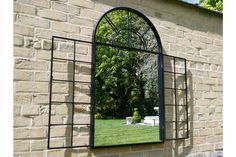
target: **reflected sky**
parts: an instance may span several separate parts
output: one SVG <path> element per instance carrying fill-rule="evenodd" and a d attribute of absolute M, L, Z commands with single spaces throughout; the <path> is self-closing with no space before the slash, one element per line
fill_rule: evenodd
<path fill-rule="evenodd" d="M 199 3 L 199 0 L 181 0 L 189 3 L 197 4 L 195 3 Z"/>

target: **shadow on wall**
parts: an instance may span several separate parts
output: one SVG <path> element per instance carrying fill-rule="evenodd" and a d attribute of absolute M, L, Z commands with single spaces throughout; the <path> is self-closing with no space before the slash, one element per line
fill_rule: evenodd
<path fill-rule="evenodd" d="M 187 97 L 188 110 L 189 138 L 186 139 L 168 140 L 165 141 L 160 154 L 160 157 L 184 157 L 189 154 L 193 153 L 193 142 L 194 144 L 193 137 L 194 133 L 193 126 L 194 111 L 193 86 L 192 75 L 190 70 L 188 70 L 188 61 L 186 61 L 187 69 Z M 185 120 L 187 115 L 185 106 L 180 106 L 176 107 L 168 106 L 173 104 L 184 105 L 186 102 L 185 92 L 180 90 L 179 92 L 177 89 L 176 97 L 174 97 L 174 89 L 169 90 L 167 89 L 165 91 L 165 113 L 166 121 L 178 120 L 179 121 Z M 174 76 L 174 74 L 165 73 L 165 88 L 174 88 L 175 86 L 175 82 L 174 78 L 176 77 L 176 88 L 180 89 L 185 87 L 184 75 L 178 75 Z M 170 125 L 166 122 L 166 139 L 176 138 L 176 134 L 180 138 L 186 135 L 183 128 L 187 126 L 182 125 L 182 123 L 178 123 L 177 128 L 179 130 L 175 133 L 175 124 Z M 166 60 L 164 56 L 164 71 L 174 71 L 174 59 L 170 57 L 172 59 L 167 59 Z M 175 66 L 175 71 L 179 73 L 178 69 L 183 72 L 184 67 L 183 64 L 176 65 L 179 63 L 175 63 L 176 67 Z M 154 149 L 160 147 L 156 144 L 152 146 Z M 175 112 L 177 109 L 177 118 Z M 166 52 L 164 49 L 163 53 L 166 54 Z M 175 101 L 176 98 L 176 103 Z"/>
<path fill-rule="evenodd" d="M 188 86 L 187 84 L 188 94 L 188 109 L 189 127 L 189 138 L 184 140 L 177 140 L 172 142 L 172 148 L 173 152 L 172 156 L 184 157 L 188 155 L 189 154 L 193 153 L 194 150 L 191 149 L 193 149 L 193 145 L 194 139 L 193 141 L 194 133 L 193 127 L 194 111 L 194 107 L 193 92 L 193 88 L 192 75 L 190 70 L 188 70 L 187 73 L 187 80 Z"/>
<path fill-rule="evenodd" d="M 66 137 L 65 142 L 65 146 L 68 147 L 77 145 L 73 143 L 79 142 L 78 141 L 78 139 L 75 140 L 76 136 L 75 134 L 76 132 L 79 133 L 82 126 L 79 127 L 75 126 L 73 127 L 75 128 L 68 127 L 66 128 L 65 133 Z M 78 155 L 78 154 L 82 155 L 83 153 L 87 155 L 88 157 L 91 156 L 89 149 L 90 148 L 83 147 L 79 147 L 75 149 L 73 148 L 69 148 L 65 149 L 64 156 L 65 157 L 73 157 Z M 67 107 L 68 111 L 67 115 L 70 115 L 65 119 L 67 119 L 66 124 L 71 124 L 73 120 L 72 119 L 72 115 L 80 114 L 82 110 L 74 106 L 74 109 L 72 109 L 72 104 L 67 104 Z M 68 95 L 65 99 L 66 101 L 71 102 L 72 102 L 73 98 L 72 95 L 74 89 L 74 93 L 78 93 L 80 92 L 80 88 L 79 90 L 78 86 L 73 87 L 73 85 L 71 82 L 69 85 L 68 91 Z M 67 64 L 68 77 L 68 80 L 73 80 L 73 75 L 70 73 L 69 72 L 75 71 L 75 74 L 77 70 L 80 69 L 79 65 L 75 64 L 75 67 L 72 61 Z M 71 138 L 72 136 L 72 130 L 73 132 L 73 139 Z M 71 113 L 74 112 L 73 114 Z M 75 95 L 76 97 L 76 94 Z"/>
<path fill-rule="evenodd" d="M 68 96 L 64 99 L 69 102 L 72 101 L 72 95 L 69 94 L 72 93 L 74 89 L 73 88 L 73 84 L 69 84 L 68 91 L 69 95 L 68 93 Z M 69 149 L 65 149 L 65 157 L 72 157 L 72 154 L 77 152 L 77 150 L 70 148 Z M 71 146 L 72 141 L 73 142 L 71 137 L 67 138 L 66 137 L 65 145 L 67 146 Z M 67 71 L 69 72 L 73 70 L 74 70 L 73 67 L 73 63 L 71 62 L 69 62 L 67 67 Z M 68 137 L 68 135 L 71 136 L 71 131 L 72 133 L 73 128 L 69 127 L 67 127 L 65 133 Z M 67 115 L 71 115 L 71 111 L 72 107 L 71 109 L 72 104 L 67 104 L 68 111 Z M 68 117 L 66 123 L 66 124 L 70 124 L 72 121 L 71 117 Z M 73 76 L 68 73 L 68 80 L 73 80 Z"/>

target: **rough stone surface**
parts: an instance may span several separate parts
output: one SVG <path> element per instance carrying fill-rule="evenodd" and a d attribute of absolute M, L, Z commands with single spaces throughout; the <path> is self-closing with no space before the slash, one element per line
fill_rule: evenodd
<path fill-rule="evenodd" d="M 121 1 L 115 0 L 14 0 L 14 7 L 14 88 L 13 92 L 14 98 L 14 123 L 13 127 L 14 133 L 14 157 L 112 157 L 184 157 L 222 157 L 223 141 L 223 123 L 222 119 L 223 97 L 223 68 L 222 15 L 206 12 L 199 9 L 190 8 L 172 1 L 138 0 Z M 189 118 L 189 126 L 190 138 L 182 140 L 172 140 L 159 144 L 142 145 L 95 149 L 86 148 L 47 150 L 49 88 L 50 73 L 51 43 L 52 36 L 60 36 L 91 41 L 94 28 L 100 17 L 110 9 L 118 6 L 125 6 L 133 8 L 141 12 L 149 18 L 158 31 L 163 47 L 164 54 L 187 58 L 187 67 Z M 51 121 L 56 124 L 71 122 L 71 108 L 68 104 L 62 103 L 60 104 L 53 104 L 51 109 L 52 113 Z M 72 80 L 72 74 L 73 63 L 57 61 L 53 64 L 54 72 L 53 77 L 57 79 Z M 57 83 L 53 88 L 52 100 L 57 101 L 72 101 L 72 97 L 67 93 L 73 90 L 71 83 L 63 84 Z M 73 57 L 74 43 L 56 40 L 53 48 L 55 56 L 69 59 Z M 63 138 L 71 136 L 69 129 L 59 125 L 51 130 L 54 137 L 51 142 L 51 146 L 63 146 L 68 139 Z M 75 108 L 76 113 L 74 119 L 76 123 L 86 124 L 90 122 L 90 105 L 82 104 Z M 76 59 L 83 61 L 91 62 L 92 49 L 90 44 L 76 44 Z M 77 63 L 75 79 L 79 81 L 91 81 L 91 66 L 87 64 Z M 76 85 L 76 90 L 74 100 L 78 102 L 91 102 L 90 94 L 91 86 L 83 85 Z M 81 145 L 88 144 L 90 127 L 77 127 L 74 132 L 77 138 L 74 142 Z M 165 76 L 166 85 L 173 87 L 172 76 Z M 174 125 L 167 125 L 167 135 L 173 135 Z M 173 62 L 166 60 L 165 65 L 168 70 L 173 70 Z M 166 103 L 173 103 L 173 96 L 165 95 Z M 184 86 L 180 82 L 184 79 L 177 75 L 179 88 Z M 166 113 L 168 117 L 174 110 L 166 107 Z M 175 67 L 182 67 L 181 63 L 177 61 Z M 179 99 L 179 104 L 184 103 L 183 99 Z M 181 72 L 182 68 L 175 68 Z M 178 91 L 179 96 L 184 94 Z"/>
<path fill-rule="evenodd" d="M 41 17 L 48 19 L 60 21 L 66 21 L 67 19 L 67 18 L 66 14 L 56 11 L 45 9 L 44 10 L 40 10 L 38 11 L 38 15 Z"/>
<path fill-rule="evenodd" d="M 203 153 L 205 152 L 201 153 L 196 153 L 189 155 L 185 156 L 188 157 L 223 157 L 223 152 L 221 151 L 218 151 L 214 152 L 207 152 Z"/>
<path fill-rule="evenodd" d="M 21 36 L 14 36 L 14 46 L 23 46 L 24 44 L 24 38 Z"/>
<path fill-rule="evenodd" d="M 17 20 L 18 23 L 26 25 L 38 27 L 43 28 L 49 28 L 50 26 L 50 22 L 47 20 L 42 19 L 38 17 L 33 16 L 19 15 L 18 19 Z"/>

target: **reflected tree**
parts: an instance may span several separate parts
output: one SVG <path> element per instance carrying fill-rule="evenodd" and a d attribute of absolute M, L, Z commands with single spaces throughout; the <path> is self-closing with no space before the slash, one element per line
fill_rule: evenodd
<path fill-rule="evenodd" d="M 138 108 L 142 116 L 154 114 L 153 106 L 157 106 L 158 96 L 158 86 L 157 55 L 153 53 L 145 53 L 140 50 L 146 50 L 155 52 L 155 53 L 159 51 L 155 36 L 149 25 L 140 17 L 126 10 L 117 10 L 119 11 L 114 11 L 106 15 L 99 25 L 96 34 L 96 43 L 106 43 L 114 45 L 114 46 L 101 45 L 97 44 L 96 49 L 96 104 L 96 112 L 107 118 L 123 118 L 132 114 L 134 108 Z M 130 47 L 130 49 L 121 48 L 116 46 Z"/>

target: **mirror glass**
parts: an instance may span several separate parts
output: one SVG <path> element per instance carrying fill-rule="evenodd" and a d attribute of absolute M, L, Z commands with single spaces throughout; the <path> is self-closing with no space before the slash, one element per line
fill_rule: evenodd
<path fill-rule="evenodd" d="M 97 28 L 96 34 L 95 59 L 95 97 L 94 146 L 102 146 L 119 145 L 139 143 L 147 143 L 160 141 L 159 116 L 159 99 L 158 76 L 158 56 L 159 48 L 157 40 L 152 30 L 145 20 L 130 10 L 114 10 L 104 16 Z"/>

